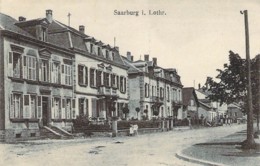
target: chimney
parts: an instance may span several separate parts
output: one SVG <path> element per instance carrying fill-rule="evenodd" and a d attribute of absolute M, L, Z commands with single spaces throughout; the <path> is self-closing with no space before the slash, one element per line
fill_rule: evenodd
<path fill-rule="evenodd" d="M 21 16 L 18 18 L 19 22 L 26 21 L 26 18 L 22 16 Z"/>
<path fill-rule="evenodd" d="M 149 54 L 145 54 L 147 55 L 144 55 L 144 61 L 149 61 Z"/>
<path fill-rule="evenodd" d="M 79 28 L 79 32 L 80 32 L 84 34 L 85 34 L 85 26 L 84 25 L 80 25 Z"/>
<path fill-rule="evenodd" d="M 157 58 L 153 58 L 153 62 L 156 67 L 157 65 Z"/>
<path fill-rule="evenodd" d="M 53 20 L 52 10 L 46 10 L 46 18 L 51 24 Z"/>
<path fill-rule="evenodd" d="M 134 61 L 134 57 L 132 55 L 131 57 L 131 61 L 133 62 Z"/>
<path fill-rule="evenodd" d="M 201 89 L 201 84 L 199 82 L 198 87 L 198 89 Z"/>
<path fill-rule="evenodd" d="M 128 51 L 127 54 L 127 60 L 131 61 L 131 52 Z"/>

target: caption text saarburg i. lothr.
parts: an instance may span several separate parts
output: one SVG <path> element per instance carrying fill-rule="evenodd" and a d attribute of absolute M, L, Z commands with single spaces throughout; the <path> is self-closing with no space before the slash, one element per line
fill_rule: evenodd
<path fill-rule="evenodd" d="M 162 16 L 166 15 L 166 12 L 163 10 L 146 10 L 148 11 L 140 10 L 114 10 L 113 14 L 117 16 Z"/>

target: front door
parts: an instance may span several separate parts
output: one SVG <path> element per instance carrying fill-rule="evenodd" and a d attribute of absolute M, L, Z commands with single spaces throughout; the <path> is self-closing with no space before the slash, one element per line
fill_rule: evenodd
<path fill-rule="evenodd" d="M 43 112 L 42 116 L 43 126 L 47 126 L 49 117 L 48 112 L 48 97 L 42 97 L 42 114 Z"/>

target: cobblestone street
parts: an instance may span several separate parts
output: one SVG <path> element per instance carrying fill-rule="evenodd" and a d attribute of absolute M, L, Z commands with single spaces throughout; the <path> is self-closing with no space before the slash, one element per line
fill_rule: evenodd
<path fill-rule="evenodd" d="M 5 166 L 10 165 L 32 165 L 30 166 L 39 165 L 50 166 L 54 165 L 56 166 L 63 165 L 61 166 L 70 165 L 86 165 L 90 166 L 99 165 L 128 165 L 132 166 L 143 165 L 197 165 L 179 159 L 174 156 L 177 152 L 194 144 L 202 142 L 209 141 L 228 135 L 246 128 L 246 125 L 240 125 L 234 124 L 231 126 L 225 126 L 213 128 L 205 128 L 194 130 L 186 130 L 176 129 L 172 131 L 160 133 L 148 134 L 131 137 L 103 138 L 92 138 L 68 140 L 41 140 L 15 144 L 0 144 L 1 159 L 0 163 L 4 163 Z"/>

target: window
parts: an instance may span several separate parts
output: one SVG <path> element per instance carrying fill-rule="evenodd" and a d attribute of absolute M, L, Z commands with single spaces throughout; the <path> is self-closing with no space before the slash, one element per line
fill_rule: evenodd
<path fill-rule="evenodd" d="M 82 85 L 84 84 L 84 66 L 79 65 L 78 68 L 78 83 Z"/>
<path fill-rule="evenodd" d="M 150 87 L 149 89 L 149 84 L 145 83 L 145 97 L 149 97 L 149 93 Z"/>
<path fill-rule="evenodd" d="M 71 119 L 71 99 L 67 99 L 66 102 L 66 119 Z"/>
<path fill-rule="evenodd" d="M 109 52 L 110 51 L 106 50 L 106 59 L 109 59 Z"/>
<path fill-rule="evenodd" d="M 42 28 L 42 41 L 46 41 L 46 28 Z"/>
<path fill-rule="evenodd" d="M 82 65 L 78 65 L 78 81 L 79 85 L 88 85 L 88 68 Z"/>
<path fill-rule="evenodd" d="M 97 70 L 96 73 L 96 84 L 98 87 L 102 85 L 103 85 L 102 82 L 102 71 Z"/>
<path fill-rule="evenodd" d="M 36 80 L 36 59 L 35 57 L 27 56 L 28 68 L 28 79 L 31 80 Z M 25 65 L 26 63 L 26 57 L 23 58 L 25 58 L 24 61 L 24 66 L 27 66 Z M 26 68 L 23 69 L 26 70 Z"/>
<path fill-rule="evenodd" d="M 55 62 L 53 62 L 52 65 L 52 83 L 56 83 L 56 84 L 60 83 L 60 71 L 59 73 L 60 69 L 59 63 Z"/>
<path fill-rule="evenodd" d="M 93 53 L 93 44 L 90 44 L 90 53 Z"/>
<path fill-rule="evenodd" d="M 17 118 L 22 118 L 22 95 L 20 94 L 11 94 L 10 99 L 10 105 L 9 109 L 10 111 L 10 119 Z"/>
<path fill-rule="evenodd" d="M 102 48 L 98 47 L 98 55 L 101 56 L 101 49 Z"/>
<path fill-rule="evenodd" d="M 71 74 L 72 76 L 71 71 L 71 65 L 64 64 L 63 67 L 64 65 L 64 75 L 65 85 L 72 85 L 72 78 Z"/>
<path fill-rule="evenodd" d="M 48 82 L 49 76 L 49 62 L 46 60 L 42 60 L 44 59 L 40 60 L 40 68 L 39 73 L 40 77 L 39 75 L 40 81 Z"/>
<path fill-rule="evenodd" d="M 10 99 L 10 118 L 22 118 L 26 119 L 33 118 L 40 118 L 41 116 L 41 109 L 42 105 L 41 96 L 36 97 L 38 96 L 30 94 L 21 95 L 23 94 L 17 94 L 13 93 L 15 94 L 11 94 Z"/>
<path fill-rule="evenodd" d="M 61 119 L 61 109 L 60 98 L 55 97 L 55 98 L 52 99 L 52 118 L 55 119 Z"/>
<path fill-rule="evenodd" d="M 126 78 L 122 76 L 120 76 L 120 80 L 119 89 L 122 93 L 126 92 Z"/>
<path fill-rule="evenodd" d="M 154 94 L 154 86 L 152 86 L 152 96 L 156 96 Z"/>
<path fill-rule="evenodd" d="M 112 62 L 114 60 L 114 56 L 115 56 L 113 52 L 112 54 L 112 60 L 111 58 Z"/>
<path fill-rule="evenodd" d="M 105 73 L 104 71 L 103 75 L 104 81 L 104 85 L 107 87 L 109 87 L 109 73 Z"/>
<path fill-rule="evenodd" d="M 18 78 L 22 78 L 21 75 L 22 77 L 21 64 L 21 54 L 15 52 L 14 51 L 12 55 L 13 55 L 12 63 L 13 61 L 13 70 L 12 68 L 13 73 L 13 77 Z M 9 62 L 11 62 L 10 60 Z"/>
<path fill-rule="evenodd" d="M 171 100 L 170 99 L 170 96 L 169 87 L 167 87 L 167 101 Z"/>
<path fill-rule="evenodd" d="M 111 86 L 114 88 L 116 88 L 116 78 L 115 74 L 111 74 Z"/>
<path fill-rule="evenodd" d="M 173 100 L 176 101 L 177 101 L 177 90 L 175 89 L 173 89 Z"/>
<path fill-rule="evenodd" d="M 90 85 L 91 87 L 95 87 L 95 69 L 90 69 Z"/>
<path fill-rule="evenodd" d="M 119 88 L 121 92 L 124 92 L 123 85 L 123 77 L 121 75 L 120 80 L 120 88 Z"/>
<path fill-rule="evenodd" d="M 164 88 L 160 87 L 160 98 L 163 98 L 164 96 Z"/>
<path fill-rule="evenodd" d="M 88 117 L 88 99 L 83 98 L 79 98 L 79 115 L 87 115 Z"/>

